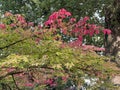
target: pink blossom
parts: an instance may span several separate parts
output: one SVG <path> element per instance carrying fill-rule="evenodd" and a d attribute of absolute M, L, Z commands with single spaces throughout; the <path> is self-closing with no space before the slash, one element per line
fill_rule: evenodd
<path fill-rule="evenodd" d="M 94 35 L 94 31 L 90 30 L 92 31 L 89 31 L 89 35 L 92 37 Z"/>
<path fill-rule="evenodd" d="M 58 11 L 60 14 L 65 14 L 67 11 L 63 8 Z"/>
<path fill-rule="evenodd" d="M 84 30 L 84 35 L 85 35 L 89 34 L 89 30 Z"/>
<path fill-rule="evenodd" d="M 80 36 L 79 35 L 78 40 L 82 41 L 84 39 L 82 38 L 84 37 Z"/>
<path fill-rule="evenodd" d="M 24 20 L 24 16 L 23 18 L 22 16 L 18 14 L 17 16 L 17 20 L 20 21 Z"/>
<path fill-rule="evenodd" d="M 22 24 L 26 24 L 26 21 L 24 19 L 19 22 Z"/>
<path fill-rule="evenodd" d="M 87 16 L 85 16 L 83 20 L 85 21 L 89 20 L 89 17 Z"/>
<path fill-rule="evenodd" d="M 21 24 L 25 24 L 26 22 L 25 18 L 21 15 L 19 14 L 14 15 L 18 18 L 17 19 Z"/>
<path fill-rule="evenodd" d="M 95 33 L 98 34 L 100 33 L 99 30 L 95 30 Z"/>
<path fill-rule="evenodd" d="M 80 20 L 75 24 L 78 26 L 82 26 L 86 24 L 86 21 L 82 19 Z"/>
<path fill-rule="evenodd" d="M 111 34 L 111 30 L 109 29 L 104 29 L 103 32 L 105 34 L 109 34 L 107 35 Z"/>
<path fill-rule="evenodd" d="M 0 29 L 5 29 L 6 27 L 6 25 L 4 24 L 0 24 Z"/>
<path fill-rule="evenodd" d="M 75 18 L 71 18 L 70 21 L 72 23 L 76 21 L 76 19 Z"/>
<path fill-rule="evenodd" d="M 71 16 L 71 13 L 69 12 L 64 13 L 68 16 Z"/>
<path fill-rule="evenodd" d="M 99 51 L 105 51 L 105 48 L 99 48 Z"/>
<path fill-rule="evenodd" d="M 47 26 L 52 24 L 53 22 L 53 20 L 49 20 L 44 23 L 46 26 Z"/>
<path fill-rule="evenodd" d="M 59 10 L 58 13 L 63 17 L 61 18 L 65 18 L 64 15 L 69 16 L 71 16 L 71 13 L 67 11 L 63 8 Z"/>
<path fill-rule="evenodd" d="M 54 12 L 53 14 L 49 16 L 49 19 L 54 20 L 58 19 L 58 12 Z"/>

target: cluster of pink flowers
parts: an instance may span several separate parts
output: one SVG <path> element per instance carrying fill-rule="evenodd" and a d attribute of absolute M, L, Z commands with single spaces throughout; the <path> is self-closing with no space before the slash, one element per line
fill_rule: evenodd
<path fill-rule="evenodd" d="M 26 20 L 25 19 L 22 15 L 18 14 L 15 15 L 17 18 L 18 23 L 22 24 L 26 24 Z"/>
<path fill-rule="evenodd" d="M 73 46 L 81 46 L 84 38 L 83 37 L 87 35 L 91 36 L 91 37 L 95 35 L 96 34 L 102 33 L 101 32 L 101 28 L 102 30 L 103 28 L 102 32 L 105 34 L 109 34 L 107 35 L 111 34 L 111 30 L 108 29 L 103 29 L 104 28 L 99 26 L 98 26 L 94 24 L 90 24 L 88 23 L 89 17 L 87 16 L 82 19 L 80 19 L 77 23 L 75 18 L 72 18 L 71 13 L 69 12 L 63 8 L 61 9 L 56 12 L 52 13 L 53 14 L 49 16 L 49 18 L 44 24 L 45 28 L 47 26 L 49 26 L 53 34 L 53 35 L 57 34 L 58 31 L 57 30 L 64 35 L 71 37 L 73 36 L 78 39 L 75 40 L 75 41 L 70 42 L 70 45 Z M 9 24 L 9 26 L 13 28 L 14 27 L 19 27 L 19 26 L 24 28 L 25 27 L 29 28 L 30 27 L 34 27 L 34 23 L 32 22 L 26 22 L 25 18 L 22 15 L 18 14 L 13 15 L 10 12 L 6 12 L 5 15 L 5 17 L 11 17 L 13 16 L 18 21 Z M 5 24 L 0 24 L 0 29 L 6 29 L 7 25 Z M 38 29 L 42 29 L 43 27 L 40 25 L 38 25 Z M 40 39 L 36 39 L 36 42 L 39 43 Z M 45 30 L 44 30 L 40 33 L 44 33 Z M 67 21 L 64 20 L 67 19 Z"/>
<path fill-rule="evenodd" d="M 55 27 L 57 25 L 55 24 L 60 24 L 64 18 L 65 19 L 67 17 L 71 16 L 71 13 L 64 9 L 61 9 L 57 12 L 55 12 L 51 15 L 50 15 L 48 20 L 44 23 L 45 25 L 46 26 L 51 25 L 51 27 Z"/>
<path fill-rule="evenodd" d="M 15 28 L 20 27 L 34 27 L 34 22 L 27 22 L 23 16 L 19 14 L 17 14 L 13 15 L 12 13 L 8 12 L 7 11 L 4 15 L 5 17 L 6 19 L 6 17 L 11 19 L 13 22 L 9 24 L 0 24 L 0 29 L 5 29 L 9 26 L 12 28 L 14 28 L 17 27 Z M 15 20 L 17 21 L 14 21 Z"/>
<path fill-rule="evenodd" d="M 55 28 L 56 30 L 58 29 L 65 35 L 75 36 L 77 39 L 77 40 L 70 42 L 70 45 L 73 46 L 80 46 L 82 45 L 83 37 L 87 35 L 91 36 L 91 37 L 95 35 L 96 34 L 102 33 L 101 32 L 101 28 L 102 30 L 103 28 L 102 32 L 105 34 L 109 34 L 107 35 L 111 34 L 111 30 L 108 29 L 103 29 L 104 28 L 103 27 L 95 25 L 96 24 L 90 24 L 87 22 L 89 19 L 89 17 L 87 16 L 82 19 L 80 19 L 77 23 L 75 18 L 71 18 L 71 13 L 64 9 L 61 9 L 57 12 L 55 12 L 51 15 L 50 15 L 49 19 L 45 22 L 45 26 L 48 26 L 48 24 L 50 28 Z M 62 24 L 64 20 L 62 20 L 67 18 L 69 17 L 69 22 L 67 22 L 68 27 L 62 26 L 63 25 L 65 24 Z M 104 49 L 100 49 L 96 48 L 97 51 L 102 50 Z M 69 28 L 70 27 L 72 28 Z"/>

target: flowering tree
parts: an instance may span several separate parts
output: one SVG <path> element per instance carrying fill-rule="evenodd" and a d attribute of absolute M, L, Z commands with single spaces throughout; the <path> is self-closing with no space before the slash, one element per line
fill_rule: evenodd
<path fill-rule="evenodd" d="M 105 61 L 105 57 L 102 57 L 96 54 L 94 51 L 101 51 L 105 49 L 89 45 L 83 45 L 83 41 L 85 36 L 88 35 L 91 37 L 98 34 L 102 32 L 104 34 L 111 34 L 111 31 L 109 29 L 105 29 L 102 27 L 91 24 L 88 23 L 89 17 L 86 17 L 77 22 L 75 18 L 72 18 L 71 13 L 64 9 L 60 9 L 58 12 L 54 12 L 53 14 L 49 16 L 49 19 L 45 22 L 43 28 L 41 25 L 35 26 L 33 22 L 27 22 L 23 16 L 19 14 L 14 15 L 8 12 L 6 13 L 5 14 L 1 24 L 0 25 L 0 51 L 1 49 L 0 56 L 0 70 L 1 75 L 0 78 L 0 82 L 3 90 L 4 89 L 9 89 L 13 88 L 22 89 L 31 89 L 35 88 L 40 89 L 51 89 L 55 88 L 59 90 L 63 89 L 67 89 L 74 84 L 75 85 L 79 87 L 83 83 L 83 79 L 82 76 L 86 75 L 86 74 L 91 76 L 92 77 L 98 77 L 102 79 L 103 80 L 106 78 L 109 73 L 109 69 L 107 69 L 104 65 Z M 6 82 L 10 83 L 10 85 L 6 83 Z M 74 83 L 69 83 L 72 81 Z M 11 76 L 13 77 L 8 77 Z"/>
<path fill-rule="evenodd" d="M 92 20 L 92 21 L 96 22 L 102 22 L 95 16 L 93 15 L 96 13 L 98 13 L 100 18 L 104 17 L 104 12 L 103 8 L 109 5 L 113 0 L 101 0 L 103 1 L 99 0 L 98 1 L 94 0 L 90 1 L 92 0 L 83 1 L 85 0 L 70 0 L 72 1 L 66 0 L 61 1 L 51 0 L 43 0 L 45 1 L 41 0 L 19 0 L 21 1 L 17 0 L 18 1 L 9 0 L 7 3 L 5 0 L 1 0 L 0 2 L 1 4 L 0 8 L 3 13 L 7 11 L 9 11 L 15 14 L 19 13 L 20 14 L 24 14 L 27 20 L 31 21 L 35 21 L 35 23 L 41 21 L 40 17 L 41 19 L 41 16 L 44 21 L 46 20 L 46 19 L 51 13 L 52 12 L 56 11 L 62 8 L 66 8 L 68 11 L 72 12 L 74 17 L 78 20 L 82 17 L 87 16 L 93 17 Z M 103 21 L 102 21 L 103 24 L 105 22 Z"/>
<path fill-rule="evenodd" d="M 45 26 L 50 28 L 54 35 L 59 34 L 60 34 L 62 40 L 64 41 L 68 40 L 66 41 L 72 41 L 70 40 L 74 41 L 70 43 L 73 43 L 75 45 L 81 46 L 85 37 L 88 36 L 92 37 L 101 33 L 102 32 L 105 34 L 103 35 L 107 34 L 107 35 L 111 34 L 111 31 L 108 29 L 104 29 L 103 27 L 95 25 L 96 24 L 89 24 L 87 21 L 89 20 L 89 16 L 88 18 L 87 16 L 82 19 L 81 19 L 77 22 L 76 23 L 76 19 L 71 17 L 71 13 L 65 10 L 66 9 L 61 9 L 57 12 L 54 12 L 53 14 L 49 16 L 49 19 L 45 22 Z M 59 38 L 58 36 L 57 40 Z"/>

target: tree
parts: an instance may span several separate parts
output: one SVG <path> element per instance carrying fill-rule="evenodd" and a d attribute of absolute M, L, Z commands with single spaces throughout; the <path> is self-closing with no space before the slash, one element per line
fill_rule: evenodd
<path fill-rule="evenodd" d="M 106 34 L 106 38 L 107 36 L 106 40 L 105 44 L 106 50 L 105 54 L 108 55 L 110 55 L 111 57 L 111 55 L 115 57 L 115 60 L 119 66 L 120 64 L 120 0 L 114 0 L 114 3 L 113 3 L 107 7 L 106 11 L 106 15 L 105 19 L 106 27 L 111 29 L 112 32 L 111 35 L 108 36 Z"/>
<path fill-rule="evenodd" d="M 2 12 L 5 13 L 7 11 L 12 12 L 14 14 L 24 14 L 27 19 L 27 20 L 36 22 L 37 23 L 41 21 L 42 20 L 44 20 L 45 21 L 51 13 L 58 10 L 62 8 L 64 8 L 69 11 L 73 13 L 73 17 L 74 17 L 78 20 L 82 17 L 86 16 L 93 17 L 92 19 L 94 19 L 91 21 L 99 22 L 99 19 L 93 15 L 96 13 L 99 14 L 100 17 L 103 17 L 104 15 L 102 11 L 104 6 L 105 5 L 109 5 L 109 2 L 110 4 L 112 0 L 96 0 L 98 1 L 94 0 L 69 0 L 71 1 L 67 0 L 59 0 L 61 1 L 55 0 L 16 0 L 12 1 L 14 0 L 9 0 L 6 2 L 5 0 L 1 0 L 0 3 L 1 3 L 0 7 Z M 102 21 L 101 21 L 102 23 L 104 22 Z"/>
<path fill-rule="evenodd" d="M 106 28 L 112 29 L 111 30 L 112 32 L 110 36 L 108 36 L 108 38 L 106 35 L 107 38 L 106 41 L 105 45 L 106 49 L 106 55 L 112 55 L 118 58 L 115 59 L 118 60 L 116 59 L 120 60 L 120 57 L 118 57 L 120 54 L 120 0 L 114 0 L 114 2 L 110 5 L 107 7 L 105 15 L 107 16 L 105 16 L 105 20 Z"/>
<path fill-rule="evenodd" d="M 75 22 L 75 18 L 70 18 L 71 15 L 72 14 L 64 9 L 60 9 L 58 12 L 54 12 L 49 18 L 46 22 L 44 27 L 40 27 L 36 26 L 31 22 L 27 22 L 23 16 L 19 14 L 14 15 L 8 12 L 5 13 L 4 18 L 2 18 L 2 22 L 0 25 L 0 51 L 1 49 L 0 56 L 1 54 L 0 61 L 0 84 L 2 88 L 0 86 L 0 89 L 8 89 L 6 88 L 15 89 L 28 89 L 39 88 L 45 88 L 41 90 L 43 90 L 46 88 L 51 89 L 55 88 L 59 90 L 70 87 L 72 84 L 76 85 L 76 87 L 82 84 L 83 77 L 87 74 L 91 77 L 97 77 L 103 79 L 101 80 L 105 80 L 110 73 L 109 69 L 104 66 L 104 63 L 106 63 L 104 59 L 106 59 L 104 56 L 102 57 L 98 55 L 94 52 L 96 48 L 96 50 L 101 50 L 101 48 L 97 48 L 89 45 L 88 48 L 86 45 L 82 46 L 82 39 L 83 39 L 85 35 L 90 35 L 91 37 L 95 34 L 99 34 L 99 31 L 105 33 L 106 29 L 103 30 L 102 31 L 103 27 L 102 28 L 92 24 L 89 24 L 87 21 L 90 19 L 87 17 L 81 19 L 77 22 Z M 72 35 L 76 37 L 77 39 L 67 43 L 63 41 L 63 40 L 59 35 L 59 33 L 63 33 L 65 35 Z M 109 32 L 111 30 L 107 30 L 107 33 L 110 34 Z M 98 84 L 96 87 L 99 88 Z M 101 83 L 101 81 L 99 85 L 103 84 Z M 67 21 L 65 20 L 63 19 L 67 19 Z M 49 26 L 49 28 L 46 27 Z M 13 77 L 8 77 L 11 76 Z"/>

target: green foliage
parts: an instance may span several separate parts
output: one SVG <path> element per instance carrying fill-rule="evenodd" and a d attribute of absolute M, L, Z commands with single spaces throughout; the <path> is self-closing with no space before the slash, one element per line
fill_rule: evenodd
<path fill-rule="evenodd" d="M 24 53 L 19 53 L 19 49 L 17 49 L 18 51 L 17 53 L 15 52 L 12 54 L 3 59 L 1 59 L 0 66 L 1 66 L 0 68 L 8 67 L 10 68 L 14 67 L 14 68 L 26 70 L 27 68 L 31 68 L 35 66 L 40 68 L 45 67 L 43 68 L 47 68 L 49 67 L 56 71 L 52 73 L 52 76 L 57 76 L 55 77 L 63 76 L 67 74 L 71 80 L 73 80 L 76 84 L 83 83 L 80 81 L 84 79 L 80 78 L 86 74 L 90 74 L 92 76 L 96 76 L 100 71 L 100 75 L 105 74 L 106 74 L 107 69 L 103 67 L 104 61 L 105 58 L 97 55 L 93 52 L 87 51 L 89 52 L 85 51 L 85 52 L 78 49 L 68 47 L 62 48 L 60 46 L 61 42 L 57 41 L 43 41 L 45 40 L 41 41 L 39 45 L 34 46 L 34 49 L 35 47 L 39 48 L 39 52 L 36 52 L 36 49 L 31 50 L 35 53 L 32 55 L 30 55 L 28 50 L 28 53 L 26 52 L 28 55 L 24 55 Z M 24 43 L 23 45 L 22 49 L 24 47 Z M 9 82 L 8 80 L 7 82 Z"/>
<path fill-rule="evenodd" d="M 0 8 L 3 13 L 7 11 L 11 11 L 12 13 L 17 14 L 15 13 L 24 14 L 26 16 L 27 20 L 31 21 L 35 21 L 37 23 L 41 21 L 42 20 L 44 20 L 45 21 L 48 16 L 53 12 L 58 10 L 62 8 L 64 8 L 73 13 L 73 16 L 79 20 L 79 18 L 86 16 L 94 17 L 91 19 L 93 20 L 91 21 L 99 22 L 99 18 L 98 18 L 95 16 L 94 15 L 96 11 L 98 13 L 100 17 L 103 17 L 104 16 L 104 12 L 103 9 L 104 5 L 106 5 L 105 7 L 109 5 L 114 0 L 97 0 L 99 1 L 93 0 L 64 0 L 60 1 L 56 0 L 13 0 L 15 1 L 11 0 L 10 0 L 7 2 L 3 0 L 0 1 L 1 5 Z M 101 22 L 103 23 L 103 21 L 100 21 Z"/>
<path fill-rule="evenodd" d="M 83 77 L 87 74 L 92 77 L 106 78 L 109 73 L 106 67 L 104 67 L 105 59 L 105 57 L 100 56 L 95 53 L 94 51 L 90 50 L 87 51 L 80 48 L 73 48 L 59 40 L 58 41 L 53 39 L 54 38 L 53 33 L 51 35 L 51 29 L 45 29 L 47 28 L 39 29 L 37 28 L 39 27 L 27 26 L 23 26 L 27 23 L 28 26 L 28 21 L 23 24 L 21 24 L 21 18 L 24 22 L 25 21 L 23 17 L 19 15 L 20 20 L 17 21 L 17 20 L 14 14 L 12 18 L 12 16 L 5 17 L 3 20 L 6 26 L 5 29 L 0 27 L 0 51 L 1 49 L 0 56 L 0 70 L 1 75 L 0 77 L 1 83 L 6 83 L 10 84 L 11 88 L 14 88 L 20 86 L 20 88 L 27 89 L 28 87 L 30 88 L 28 89 L 35 88 L 44 88 L 44 87 L 45 83 L 40 84 L 37 82 L 35 82 L 36 79 L 39 80 L 43 79 L 43 83 L 46 79 L 57 77 L 60 78 L 64 76 L 68 76 L 69 80 L 74 82 L 76 86 L 77 85 L 81 85 L 83 82 Z M 34 77 L 37 72 L 42 73 L 41 69 L 45 70 L 41 77 L 39 77 L 41 75 L 37 75 L 38 77 Z M 34 78 L 32 84 L 30 83 L 23 85 L 25 83 L 25 80 L 29 82 L 29 78 Z M 23 84 L 17 82 L 18 86 L 17 86 L 13 76 L 15 76 L 15 79 L 22 82 Z M 10 24 L 13 23 L 18 23 L 16 24 L 17 26 L 15 27 L 11 27 Z M 33 69 L 33 68 L 37 68 L 36 72 L 29 71 Z M 20 78 L 19 73 L 22 73 L 22 79 Z M 62 82 L 58 80 L 58 82 L 60 85 Z M 44 74 L 47 78 L 43 78 Z M 41 33 L 40 35 L 35 33 Z M 53 73 L 50 76 L 49 73 Z M 16 76 L 17 73 L 19 77 Z M 58 86 L 60 89 L 62 86 L 59 87 L 59 85 Z M 36 40 L 40 39 L 39 40 L 39 41 Z M 5 71 L 4 72 L 4 73 L 1 72 Z M 62 84 L 64 86 L 65 82 L 64 84 Z M 2 27 L 3 23 L 1 26 Z M 13 77 L 8 77 L 11 76 Z M 28 80 L 25 79 L 27 78 Z M 28 86 L 33 86 L 31 87 Z"/>

